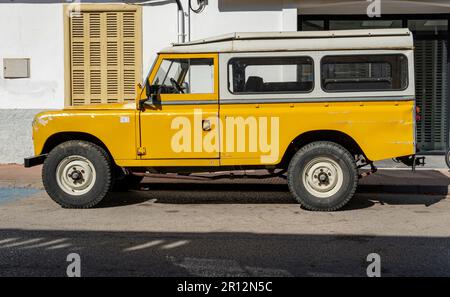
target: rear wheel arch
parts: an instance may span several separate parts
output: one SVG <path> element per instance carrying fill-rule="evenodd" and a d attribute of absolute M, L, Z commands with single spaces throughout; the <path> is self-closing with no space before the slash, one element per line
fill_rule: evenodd
<path fill-rule="evenodd" d="M 290 161 L 299 149 L 313 142 L 322 141 L 326 141 L 335 143 L 340 145 L 348 151 L 353 155 L 363 155 L 366 160 L 369 161 L 364 152 L 360 146 L 353 137 L 343 132 L 335 130 L 313 130 L 301 134 L 291 141 L 284 154 L 280 163 L 283 168 L 287 168 Z"/>

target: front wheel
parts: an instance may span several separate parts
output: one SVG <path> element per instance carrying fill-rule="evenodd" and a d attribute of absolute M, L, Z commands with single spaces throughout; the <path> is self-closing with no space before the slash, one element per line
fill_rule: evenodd
<path fill-rule="evenodd" d="M 43 165 L 43 170 L 42 174 L 44 187 L 51 198 L 60 205 L 65 208 L 88 208 L 93 207 L 99 203 L 107 194 L 110 190 L 112 183 L 111 161 L 108 154 L 100 147 L 92 143 L 84 141 L 67 141 L 54 148 L 49 154 Z"/>
<path fill-rule="evenodd" d="M 305 208 L 309 210 L 320 211 L 334 211 L 344 206 L 353 196 L 357 187 L 358 177 L 358 173 L 356 163 L 354 158 L 344 147 L 332 142 L 320 141 L 311 143 L 303 147 L 295 154 L 290 163 L 288 170 L 288 183 L 290 191 L 299 203 Z"/>

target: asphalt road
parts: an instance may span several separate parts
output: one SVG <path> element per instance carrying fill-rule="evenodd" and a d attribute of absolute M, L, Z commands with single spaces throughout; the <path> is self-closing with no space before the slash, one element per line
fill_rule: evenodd
<path fill-rule="evenodd" d="M 0 189 L 0 276 L 65 276 L 69 263 L 65 260 L 69 253 L 81 255 L 81 276 L 366 276 L 367 255 L 375 252 L 381 256 L 381 276 L 450 276 L 450 201 L 446 196 L 358 194 L 344 210 L 331 213 L 320 213 L 303 210 L 294 202 L 284 184 L 242 184 L 162 183 L 156 182 L 146 186 L 148 190 L 114 194 L 98 208 L 87 210 L 69 210 L 60 208 L 41 190 L 12 190 Z"/>

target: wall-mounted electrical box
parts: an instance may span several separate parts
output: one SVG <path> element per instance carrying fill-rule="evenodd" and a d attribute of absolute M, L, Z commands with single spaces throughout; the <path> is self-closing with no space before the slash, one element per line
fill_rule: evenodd
<path fill-rule="evenodd" d="M 5 79 L 10 78 L 29 78 L 30 76 L 30 59 L 28 58 L 4 58 L 3 61 L 3 76 Z"/>

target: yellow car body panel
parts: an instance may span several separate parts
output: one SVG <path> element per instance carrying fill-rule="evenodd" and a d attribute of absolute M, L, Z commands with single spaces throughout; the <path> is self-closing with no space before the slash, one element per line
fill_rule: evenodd
<path fill-rule="evenodd" d="M 270 162 L 261 162 L 261 157 L 268 153 L 260 151 L 248 152 L 249 134 L 245 133 L 246 152 L 220 152 L 220 161 L 211 159 L 218 159 L 219 155 L 215 153 L 198 152 L 182 157 L 171 149 L 170 144 L 174 131 L 170 126 L 173 115 L 186 115 L 192 119 L 192 106 L 171 106 L 163 111 L 150 112 L 148 116 L 158 120 L 158 127 L 149 127 L 141 133 L 145 135 L 143 142 L 151 143 L 157 147 L 146 147 L 147 154 L 141 158 L 137 154 L 137 150 L 140 146 L 139 139 L 139 111 L 131 107 L 135 104 L 127 104 L 112 106 L 90 106 L 40 113 L 33 124 L 35 155 L 41 154 L 45 143 L 50 137 L 58 133 L 79 132 L 94 136 L 103 142 L 117 163 L 123 166 L 208 166 L 231 165 L 273 165 L 279 163 L 290 143 L 298 136 L 309 131 L 330 130 L 342 132 L 352 137 L 361 148 L 369 160 L 373 161 L 414 154 L 415 150 L 414 137 L 414 120 L 412 116 L 414 108 L 414 101 L 404 101 L 394 102 L 387 101 L 383 102 L 363 102 L 306 103 L 284 104 L 228 104 L 220 106 L 220 117 L 223 123 L 226 117 L 230 116 L 279 118 L 279 148 L 276 158 Z M 214 108 L 206 106 L 204 111 L 212 108 L 211 114 L 204 113 L 208 115 L 214 114 Z M 226 129 L 224 125 L 222 134 L 226 134 Z M 237 143 L 237 132 L 233 141 Z M 226 138 L 222 146 L 226 148 Z"/>
<path fill-rule="evenodd" d="M 42 154 L 46 141 L 58 133 L 84 133 L 96 137 L 103 143 L 119 166 L 130 167 L 176 166 L 271 165 L 276 165 L 281 161 L 287 148 L 298 136 L 310 131 L 331 130 L 345 133 L 355 141 L 369 160 L 373 161 L 415 154 L 415 108 L 414 99 L 399 101 L 356 101 L 346 102 L 344 97 L 341 102 L 276 103 L 222 104 L 219 97 L 218 53 L 206 53 L 202 54 L 160 54 L 149 76 L 150 83 L 155 76 L 159 66 L 164 58 L 214 58 L 214 94 L 161 94 L 162 105 L 158 107 L 145 106 L 142 110 L 139 101 L 145 98 L 145 87 L 138 86 L 136 102 L 120 104 L 103 104 L 69 107 L 59 111 L 51 111 L 38 114 L 33 123 L 33 137 L 36 156 Z M 234 142 L 243 141 L 237 137 L 244 135 L 246 145 L 250 140 L 248 131 L 243 134 L 235 133 L 230 140 L 226 136 L 230 128 L 226 124 L 229 117 L 278 119 L 278 148 L 270 158 L 263 158 L 269 154 L 260 147 L 255 150 L 231 151 L 226 149 L 230 141 Z M 172 125 L 174 117 L 184 116 L 193 122 L 195 113 L 199 108 L 202 113 L 201 122 L 207 117 L 213 119 L 216 129 L 212 129 L 221 136 L 218 150 L 211 152 L 202 151 L 180 152 L 173 151 L 172 138 L 176 132 Z M 185 103 L 172 105 L 163 104 L 172 101 Z M 212 132 L 202 131 L 201 138 Z M 138 150 L 145 150 L 145 154 L 138 154 Z M 204 103 L 196 104 L 196 100 Z"/>
<path fill-rule="evenodd" d="M 324 130 L 331 130 L 341 132 L 346 134 L 355 140 L 369 160 L 375 161 L 414 154 L 415 150 L 414 137 L 415 133 L 413 116 L 414 112 L 414 101 L 349 102 L 268 104 L 225 104 L 220 106 L 220 115 L 222 122 L 229 116 L 246 118 L 252 116 L 257 118 L 262 117 L 279 117 L 279 152 L 274 160 L 265 164 L 276 164 L 280 162 L 283 155 L 290 143 L 303 133 Z M 260 151 L 250 153 L 248 147 L 249 136 L 247 132 L 245 136 L 247 147 L 246 152 L 221 152 L 221 165 L 252 165 L 261 164 L 261 157 L 268 154 Z"/>
<path fill-rule="evenodd" d="M 59 133 L 85 133 L 94 136 L 104 143 L 115 160 L 129 160 L 136 159 L 137 138 L 136 133 L 138 111 L 134 107 L 134 103 L 121 104 L 89 105 L 69 108 L 59 111 L 50 111 L 41 113 L 36 116 L 33 125 L 33 134 L 35 154 L 38 155 L 42 153 L 46 141 L 53 136 Z"/>

